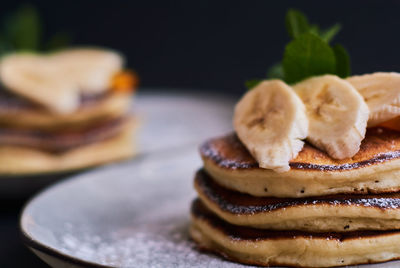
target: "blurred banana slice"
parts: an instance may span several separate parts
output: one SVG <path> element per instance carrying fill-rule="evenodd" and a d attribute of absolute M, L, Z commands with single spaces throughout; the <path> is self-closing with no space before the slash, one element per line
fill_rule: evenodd
<path fill-rule="evenodd" d="M 119 54 L 113 51 L 93 48 L 75 48 L 61 51 L 50 55 L 51 60 L 58 63 L 63 71 L 63 75 L 76 82 L 81 91 L 87 93 L 99 93 L 109 88 L 113 76 L 121 70 L 123 66 L 123 59 Z"/>
<path fill-rule="evenodd" d="M 0 79 L 7 89 L 40 104 L 57 113 L 69 113 L 74 111 L 80 106 L 80 97 L 81 93 L 100 93 L 109 89 L 113 76 L 122 69 L 123 63 L 122 57 L 118 54 L 112 51 L 97 49 L 88 49 L 70 49 L 47 55 L 30 54 L 26 53 L 11 54 L 3 57 L 0 63 Z"/>
<path fill-rule="evenodd" d="M 360 93 L 364 98 L 369 108 L 370 112 L 368 123 L 368 127 L 372 127 L 396 117 L 400 115 L 400 74 L 392 72 L 390 73 L 380 72 L 376 73 L 357 76 L 352 76 L 346 80 L 353 85 Z"/>
<path fill-rule="evenodd" d="M 0 76 L 1 82 L 5 85 L 7 89 L 21 96 L 25 97 L 46 107 L 58 113 L 68 113 L 74 111 L 79 103 L 80 99 L 78 85 L 62 76 L 58 66 L 55 62 L 51 61 L 46 57 L 33 54 L 11 54 L 3 58 L 0 65 Z"/>
<path fill-rule="evenodd" d="M 300 97 L 305 105 L 308 119 L 310 123 L 309 131 L 307 139 L 315 146 L 325 151 L 332 157 L 336 159 L 342 159 L 354 156 L 358 152 L 361 142 L 365 136 L 367 122 L 369 114 L 368 106 L 364 101 L 362 97 L 350 83 L 333 75 L 324 75 L 307 79 L 293 86 L 294 90 Z"/>
<path fill-rule="evenodd" d="M 307 137 L 308 129 L 308 121 L 306 115 L 304 106 L 300 99 L 290 87 L 280 80 L 272 80 L 262 82 L 245 94 L 235 107 L 233 121 L 234 128 L 239 138 L 258 162 L 260 167 L 270 169 L 279 172 L 284 172 L 290 170 L 289 161 L 297 156 L 304 144 L 302 140 Z"/>

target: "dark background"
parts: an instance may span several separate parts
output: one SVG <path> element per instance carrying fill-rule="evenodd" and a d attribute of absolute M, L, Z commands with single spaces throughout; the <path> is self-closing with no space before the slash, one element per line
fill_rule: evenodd
<path fill-rule="evenodd" d="M 400 68 L 399 53 L 400 42 L 399 31 L 400 21 L 399 17 L 400 1 L 391 0 L 333 1 L 269 1 L 265 0 L 227 1 L 216 0 L 210 1 L 154 1 L 150 0 L 140 1 L 115 0 L 111 1 L 42 1 L 31 1 L 38 9 L 45 24 L 45 35 L 49 36 L 58 31 L 70 32 L 75 45 L 88 45 L 93 44 L 114 48 L 123 52 L 127 57 L 129 66 L 136 69 L 142 79 L 142 87 L 184 88 L 242 93 L 244 89 L 243 83 L 246 79 L 265 76 L 266 68 L 281 59 L 284 46 L 289 40 L 284 27 L 284 14 L 289 7 L 299 8 L 309 16 L 311 22 L 327 27 L 339 22 L 344 26 L 335 41 L 342 43 L 350 52 L 354 74 L 377 71 L 396 71 Z M 1 15 L 19 6 L 21 1 L 13 0 L 7 4 L 2 1 Z"/>
<path fill-rule="evenodd" d="M 243 83 L 246 79 L 265 76 L 267 67 L 281 59 L 284 46 L 289 40 L 284 27 L 284 14 L 289 7 L 299 8 L 309 16 L 311 22 L 327 27 L 339 22 L 344 26 L 335 41 L 342 43 L 350 52 L 354 74 L 378 71 L 398 71 L 400 67 L 400 53 L 399 19 L 400 1 L 391 0 L 381 1 L 376 0 L 350 1 L 270 1 L 262 0 L 232 1 L 147 1 L 65 1 L 43 0 L 41 1 L 30 1 L 39 11 L 45 27 L 45 39 L 59 31 L 67 32 L 72 36 L 74 45 L 98 45 L 114 48 L 124 53 L 128 60 L 128 66 L 135 69 L 140 75 L 142 88 L 164 88 L 168 90 L 178 88 L 219 92 L 226 94 L 239 94 L 245 91 Z M 18 237 L 17 220 L 20 208 L 24 200 L 11 201 L 3 199 L 0 206 L 0 267 L 47 267 L 22 246 Z M 15 9 L 22 3 L 27 1 L 1 1 L 0 17 Z"/>

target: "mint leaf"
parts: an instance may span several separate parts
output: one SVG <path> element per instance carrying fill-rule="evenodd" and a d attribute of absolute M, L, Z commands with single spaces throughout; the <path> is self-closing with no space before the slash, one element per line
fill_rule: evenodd
<path fill-rule="evenodd" d="M 285 81 L 288 83 L 295 83 L 311 76 L 319 75 L 336 72 L 335 61 L 335 54 L 329 45 L 316 35 L 311 33 L 306 33 L 301 35 L 286 46 L 282 63 L 285 76 Z"/>
<path fill-rule="evenodd" d="M 41 31 L 41 26 L 38 14 L 35 8 L 29 5 L 25 5 L 20 8 L 13 14 L 8 19 L 5 24 L 5 31 L 7 39 L 12 46 L 14 50 L 37 50 L 39 47 Z"/>
<path fill-rule="evenodd" d="M 342 46 L 338 45 L 332 48 L 329 44 L 341 29 L 341 24 L 336 24 L 325 30 L 321 30 L 319 26 L 314 24 L 310 24 L 306 16 L 301 11 L 294 9 L 289 9 L 285 17 L 285 25 L 289 35 L 293 40 L 286 46 L 282 62 L 274 65 L 268 70 L 267 75 L 268 79 L 281 79 L 290 84 L 295 83 L 312 76 L 316 76 L 326 74 L 334 74 L 344 78 L 350 75 L 350 61 L 348 53 Z M 261 81 L 253 79 L 246 82 L 246 87 L 251 88 Z"/>
<path fill-rule="evenodd" d="M 272 66 L 271 66 L 267 72 L 267 77 L 270 79 L 284 79 L 284 73 L 282 63 L 277 63 Z"/>
<path fill-rule="evenodd" d="M 262 81 L 264 80 L 261 79 L 250 79 L 252 80 L 247 80 L 245 83 L 245 85 L 249 90 L 256 86 L 257 85 Z"/>
<path fill-rule="evenodd" d="M 286 15 L 285 19 L 285 23 L 287 31 L 290 37 L 294 39 L 298 37 L 300 35 L 309 31 L 310 27 L 307 17 L 300 11 L 295 9 L 289 9 Z"/>
<path fill-rule="evenodd" d="M 339 77 L 344 78 L 348 77 L 351 73 L 350 60 L 349 55 L 347 51 L 344 47 L 339 44 L 337 44 L 333 47 L 334 55 L 335 53 L 336 67 L 336 73 Z"/>
<path fill-rule="evenodd" d="M 300 11 L 295 9 L 289 9 L 286 15 L 285 19 L 285 23 L 287 31 L 290 37 L 294 39 L 300 35 L 307 32 L 315 34 L 319 36 L 325 41 L 329 43 L 336 35 L 340 31 L 341 27 L 340 24 L 336 24 L 329 28 L 325 30 L 320 30 L 319 25 L 313 25 L 309 24 L 307 17 Z"/>
<path fill-rule="evenodd" d="M 311 25 L 308 32 L 312 33 L 319 36 L 320 34 L 320 29 L 318 25 Z"/>
<path fill-rule="evenodd" d="M 340 24 L 336 24 L 331 27 L 325 30 L 320 32 L 320 34 L 319 34 L 322 39 L 328 43 L 334 38 L 341 29 L 341 25 Z"/>

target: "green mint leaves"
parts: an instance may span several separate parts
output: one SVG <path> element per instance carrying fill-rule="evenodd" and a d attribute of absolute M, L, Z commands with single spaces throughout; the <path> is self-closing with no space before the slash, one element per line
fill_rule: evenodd
<path fill-rule="evenodd" d="M 304 14 L 297 10 L 293 9 L 289 9 L 286 15 L 285 20 L 285 25 L 288 33 L 290 37 L 294 39 L 298 37 L 298 36 L 311 30 L 315 32 L 319 29 L 315 27 L 317 26 L 310 26 L 308 20 Z"/>
<path fill-rule="evenodd" d="M 286 15 L 285 20 L 285 25 L 288 33 L 291 38 L 294 39 L 305 33 L 312 33 L 318 36 L 326 42 L 328 43 L 334 38 L 341 28 L 340 24 L 336 24 L 329 28 L 325 30 L 320 30 L 319 25 L 313 25 L 309 24 L 307 17 L 301 12 L 297 10 L 293 9 L 289 9 Z"/>
<path fill-rule="evenodd" d="M 290 84 L 303 80 L 305 78 L 316 75 L 320 75 L 328 73 L 336 73 L 336 67 L 335 54 L 330 46 L 324 41 L 316 35 L 312 33 L 304 33 L 300 35 L 286 46 L 283 58 L 282 64 L 284 72 L 284 80 Z"/>
<path fill-rule="evenodd" d="M 350 75 L 351 71 L 349 55 L 343 46 L 336 44 L 334 47 L 329 44 L 341 29 L 340 25 L 336 24 L 327 29 L 321 30 L 319 26 L 310 24 L 306 16 L 301 12 L 291 8 L 287 13 L 285 19 L 285 23 L 287 31 L 292 40 L 286 45 L 282 61 L 274 65 L 267 71 L 267 79 L 281 79 L 290 84 L 298 82 L 312 76 L 327 74 L 334 74 L 344 78 Z M 261 79 L 255 79 L 246 82 L 247 89 L 253 88 Z"/>
<path fill-rule="evenodd" d="M 37 50 L 39 47 L 39 43 L 42 33 L 41 24 L 38 13 L 33 7 L 28 5 L 25 5 L 20 8 L 13 14 L 8 16 L 4 24 L 4 35 L 8 41 L 10 46 L 16 48 L 23 50 Z"/>
<path fill-rule="evenodd" d="M 336 44 L 333 48 L 334 54 L 335 52 L 336 68 L 336 74 L 340 77 L 344 78 L 350 76 L 351 72 L 350 62 L 350 58 L 348 53 L 346 49 L 341 45 L 340 44 Z"/>
<path fill-rule="evenodd" d="M 32 5 L 25 4 L 21 6 L 13 12 L 8 14 L 0 26 L 0 55 L 12 52 L 25 51 L 55 50 L 66 46 L 69 42 L 69 36 L 64 33 L 57 33 L 48 40 L 43 40 L 43 25 L 38 12 Z"/>

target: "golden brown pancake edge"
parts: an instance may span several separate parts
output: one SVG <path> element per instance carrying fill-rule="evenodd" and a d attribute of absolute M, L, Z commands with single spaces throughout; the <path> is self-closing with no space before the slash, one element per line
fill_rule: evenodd
<path fill-rule="evenodd" d="M 400 132 L 395 131 L 380 127 L 368 129 L 364 140 L 362 141 L 359 152 L 351 158 L 340 160 L 333 159 L 324 152 L 314 147 L 306 142 L 302 150 L 295 159 L 290 161 L 290 167 L 295 170 L 314 171 L 344 171 L 357 169 L 386 162 L 391 160 L 400 158 Z M 225 136 L 211 139 L 207 141 L 200 146 L 200 153 L 203 159 L 208 159 L 212 161 L 221 168 L 237 170 L 244 169 L 258 169 L 258 163 L 251 155 L 235 134 L 233 133 Z"/>
<path fill-rule="evenodd" d="M 246 264 L 253 264 L 263 266 L 317 267 L 332 267 L 370 263 L 379 263 L 399 259 L 400 251 L 395 246 L 400 236 L 400 230 L 376 231 L 333 232 L 321 233 L 294 231 L 277 231 L 263 230 L 240 226 L 235 226 L 225 222 L 210 212 L 199 200 L 195 200 L 191 206 L 192 223 L 190 229 L 190 235 L 200 249 L 215 253 L 229 260 Z M 373 247 L 369 249 L 368 243 L 374 243 Z M 353 250 L 358 252 L 355 256 Z"/>

